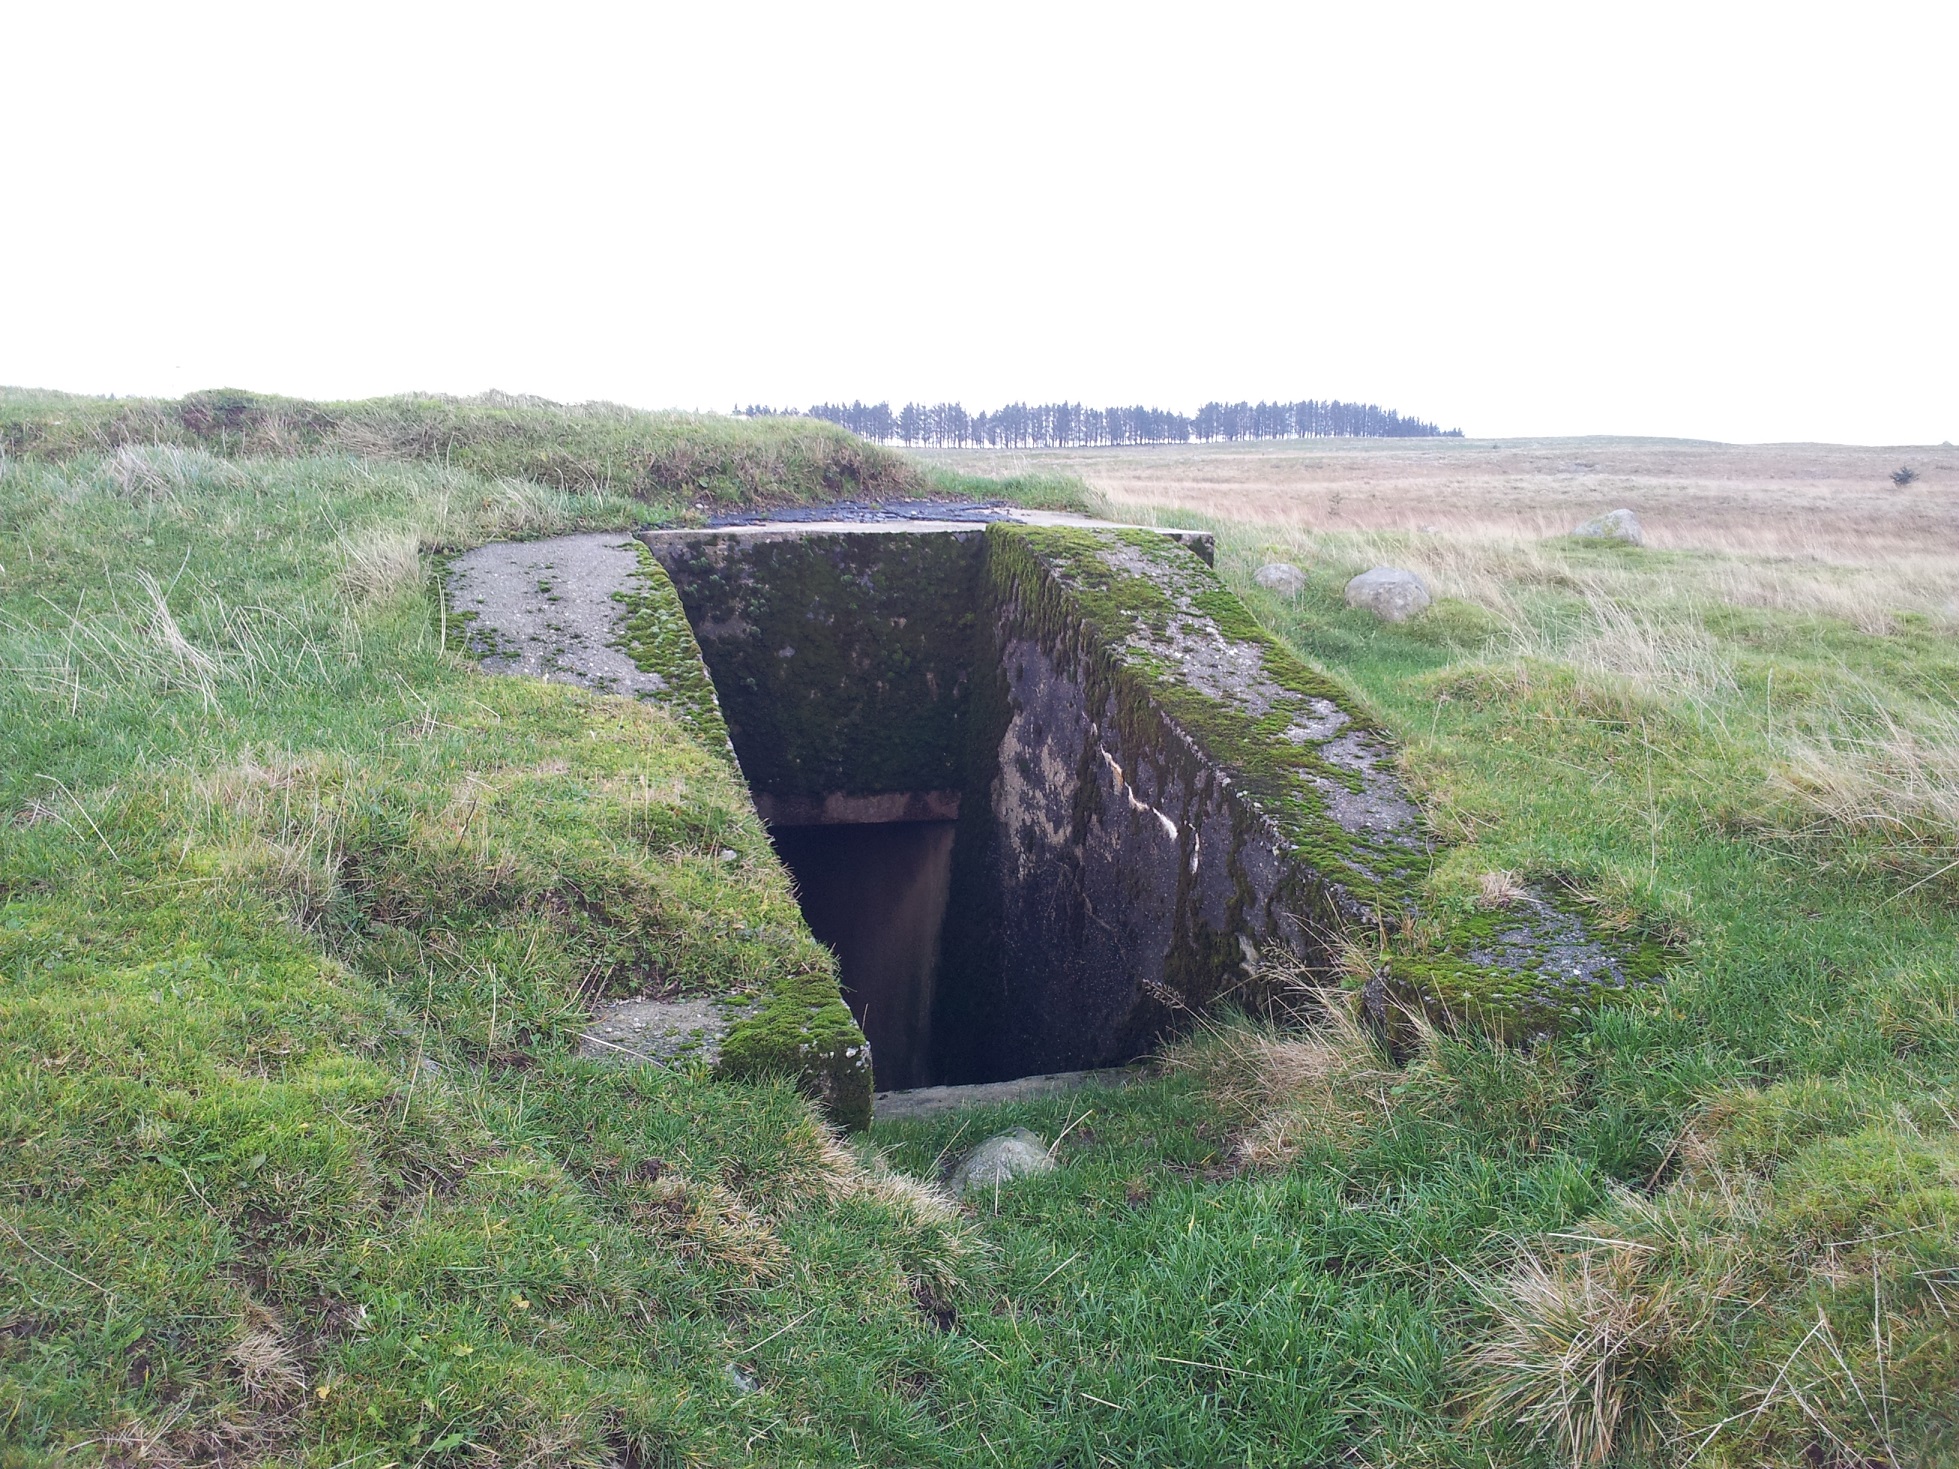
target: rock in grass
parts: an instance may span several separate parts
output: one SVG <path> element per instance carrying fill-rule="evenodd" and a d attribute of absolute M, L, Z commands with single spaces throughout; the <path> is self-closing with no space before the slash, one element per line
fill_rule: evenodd
<path fill-rule="evenodd" d="M 983 1192 L 1022 1176 L 1047 1172 L 1056 1166 L 1050 1153 L 1038 1136 L 1023 1128 L 1016 1128 L 986 1139 L 970 1151 L 952 1172 L 949 1182 L 956 1193 Z"/>
<path fill-rule="evenodd" d="M 1254 575 L 1254 580 L 1259 586 L 1284 596 L 1296 596 L 1306 585 L 1306 574 L 1299 568 L 1289 563 L 1273 562 L 1260 567 Z"/>
<path fill-rule="evenodd" d="M 1571 533 L 1576 538 L 1613 541 L 1634 546 L 1643 545 L 1643 530 L 1637 516 L 1629 508 L 1620 508 L 1577 526 Z"/>
<path fill-rule="evenodd" d="M 1351 579 L 1344 590 L 1347 606 L 1368 610 L 1386 622 L 1403 622 L 1431 605 L 1431 596 L 1424 582 L 1417 574 L 1403 569 L 1383 566 L 1370 569 Z"/>

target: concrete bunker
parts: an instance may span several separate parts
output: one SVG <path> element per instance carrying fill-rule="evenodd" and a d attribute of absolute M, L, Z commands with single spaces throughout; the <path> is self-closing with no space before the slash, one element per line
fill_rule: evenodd
<path fill-rule="evenodd" d="M 646 533 L 642 538 L 676 587 L 713 682 L 738 760 L 816 936 L 836 951 L 846 999 L 869 1039 L 880 1089 L 971 1083 L 1119 1064 L 1144 1052 L 1180 1014 L 1246 983 L 1262 948 L 1277 942 L 1301 956 L 1316 949 L 1280 851 L 1255 839 L 1222 771 L 1147 697 L 1123 709 L 1097 638 L 1052 595 L 1064 586 L 1025 538 L 1064 534 L 1021 527 L 905 523 Z M 1207 535 L 1139 532 L 1155 557 L 1184 563 L 1213 588 Z"/>
<path fill-rule="evenodd" d="M 581 535 L 476 548 L 451 567 L 449 597 L 486 671 L 530 674 L 657 702 L 694 738 L 732 751 L 800 897 L 805 923 L 774 936 L 767 970 L 719 987 L 683 972 L 596 1006 L 581 1052 L 623 1064 L 691 1057 L 730 1077 L 787 1072 L 852 1126 L 871 1118 L 873 1073 L 884 1090 L 1033 1079 L 1127 1061 L 1222 997 L 1256 1004 L 1285 973 L 1330 983 L 1338 949 L 1358 936 L 1387 938 L 1362 1000 L 1390 1036 L 1412 1007 L 1529 1036 L 1660 970 L 1665 954 L 1650 937 L 1598 935 L 1573 903 L 1538 889 L 1499 913 L 1428 895 L 1429 833 L 1397 773 L 1394 742 L 1340 686 L 1268 635 L 1211 569 L 1209 536 L 1094 524 L 1031 524 L 998 519 L 766 523 L 734 528 Z"/>

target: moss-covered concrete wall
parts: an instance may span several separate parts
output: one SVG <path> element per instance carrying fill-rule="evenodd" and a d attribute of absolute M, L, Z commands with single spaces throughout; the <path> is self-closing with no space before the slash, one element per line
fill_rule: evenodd
<path fill-rule="evenodd" d="M 785 1074 L 821 1102 L 835 1122 L 859 1128 L 871 1120 L 873 1071 L 870 1047 L 842 998 L 834 955 L 815 940 L 788 901 L 786 876 L 772 857 L 749 881 L 758 894 L 745 895 L 751 915 L 747 924 L 713 937 L 720 948 L 757 952 L 745 978 L 716 986 L 709 994 L 721 1012 L 697 1051 L 721 1074 L 734 1077 Z M 620 591 L 606 593 L 620 604 L 619 645 L 644 672 L 658 675 L 663 687 L 658 700 L 673 711 L 686 734 L 725 762 L 733 755 L 719 702 L 674 584 L 652 555 L 641 553 L 638 576 Z M 745 814 L 742 821 L 752 830 L 755 817 Z"/>
<path fill-rule="evenodd" d="M 1426 825 L 1398 776 L 1394 743 L 1349 693 L 1267 635 L 1194 550 L 1149 529 L 995 524 L 982 528 L 749 529 L 645 536 L 697 637 L 750 788 L 788 822 L 958 816 L 932 1032 L 935 1080 L 972 1081 L 1122 1062 L 1222 997 L 1256 1001 L 1282 958 L 1331 980 L 1343 945 L 1359 940 L 1388 954 L 1375 986 L 1425 1004 L 1470 995 L 1513 1029 L 1639 977 L 1651 955 L 1623 955 L 1597 944 L 1579 917 L 1550 903 L 1448 926 L 1422 917 L 1431 850 Z M 848 1067 L 855 1038 L 838 1030 L 833 1064 Z M 775 1036 L 782 1050 L 812 1025 L 807 1014 Z"/>
<path fill-rule="evenodd" d="M 1387 997 L 1460 1018 L 1465 1006 L 1510 1032 L 1532 1029 L 1654 971 L 1655 946 L 1603 943 L 1578 913 L 1545 894 L 1499 918 L 1424 916 L 1431 837 L 1398 772 L 1395 742 L 1346 691 L 1270 637 L 1200 558 L 1152 531 L 997 525 L 987 530 L 980 665 L 997 671 L 974 684 L 973 767 L 955 860 L 955 897 L 972 896 L 948 918 L 946 1003 L 968 1007 L 940 1029 L 948 1072 L 1003 1075 L 1116 1062 L 1224 995 L 1255 1001 L 1280 956 L 1331 982 L 1342 946 L 1357 941 L 1377 956 L 1372 1006 L 1387 1019 Z"/>
<path fill-rule="evenodd" d="M 978 1077 L 1106 1064 L 1132 1057 L 1163 1030 L 1228 993 L 1250 999 L 1263 960 L 1276 952 L 1324 969 L 1341 934 L 1375 921 L 1385 892 L 1411 881 L 1426 857 L 1420 820 L 1391 772 L 1391 749 L 1335 686 L 1261 638 L 1207 564 L 1153 532 L 995 526 L 989 530 L 984 581 L 987 684 L 975 686 L 976 767 L 963 818 L 955 897 L 975 895 L 949 918 L 947 1005 L 964 1007 L 940 1032 L 944 1069 Z"/>
<path fill-rule="evenodd" d="M 824 803 L 838 796 L 917 795 L 924 803 L 917 811 L 861 809 L 856 819 L 948 818 L 954 809 L 944 797 L 964 786 L 965 732 L 984 528 L 926 532 L 870 525 L 859 532 L 811 532 L 793 528 L 648 534 L 644 539 L 677 588 L 713 679 L 744 772 L 766 813 L 802 820 L 822 820 Z"/>

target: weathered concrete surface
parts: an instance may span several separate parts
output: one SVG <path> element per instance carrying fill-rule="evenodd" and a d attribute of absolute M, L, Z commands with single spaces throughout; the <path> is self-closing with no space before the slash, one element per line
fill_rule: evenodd
<path fill-rule="evenodd" d="M 1401 954 L 1370 992 L 1376 1013 L 1436 995 L 1545 1015 L 1636 980 L 1619 953 L 1556 902 L 1449 925 L 1424 910 L 1430 836 L 1397 771 L 1395 743 L 1339 684 L 1308 667 L 1259 627 L 1192 546 L 1141 528 L 911 520 L 900 525 L 823 522 L 645 534 L 658 582 L 702 649 L 758 806 L 779 830 L 957 818 L 944 887 L 916 910 L 945 912 L 938 943 L 907 941 L 919 984 L 884 977 L 879 1005 L 923 1058 L 891 1069 L 905 1080 L 973 1084 L 1125 1063 L 1223 997 L 1256 1003 L 1280 971 L 1331 976 L 1340 946 L 1423 922 L 1425 948 Z M 531 584 L 506 604 L 476 590 L 493 628 L 517 614 L 544 620 L 537 671 L 581 681 L 612 676 L 554 650 L 566 562 L 545 542 L 497 562 Z M 690 1043 L 680 1018 L 648 1011 L 635 1017 L 673 1042 L 594 1028 L 595 1041 L 653 1054 L 715 1045 L 704 1020 Z M 619 542 L 579 537 L 600 587 Z M 581 649 L 590 647 L 604 599 L 579 591 Z"/>
<path fill-rule="evenodd" d="M 617 646 L 622 607 L 616 595 L 634 590 L 642 573 L 633 538 L 622 533 L 593 533 L 530 542 L 493 544 L 467 551 L 451 564 L 447 593 L 449 615 L 468 618 L 468 645 L 487 671 L 525 675 L 581 685 L 604 692 L 646 696 L 657 695 L 667 684 L 657 672 L 642 670 Z"/>
<path fill-rule="evenodd" d="M 999 1082 L 936 1086 L 879 1092 L 874 1097 L 874 1116 L 881 1121 L 931 1117 L 951 1112 L 1060 1095 L 1087 1086 L 1124 1086 L 1141 1073 L 1131 1068 L 1121 1067 L 1026 1076 Z"/>
<path fill-rule="evenodd" d="M 1399 774 L 1395 743 L 1345 691 L 1268 636 L 1199 560 L 1146 533 L 994 527 L 988 531 L 988 622 L 999 670 L 989 693 L 975 675 L 975 748 L 997 739 L 990 767 L 976 770 L 962 811 L 939 1032 L 947 1078 L 1067 1070 L 1127 1060 L 1222 997 L 1255 1004 L 1280 969 L 1332 979 L 1340 948 L 1422 919 L 1434 933 L 1424 954 L 1394 963 L 1401 994 L 1423 1005 L 1443 996 L 1507 1027 L 1532 1027 L 1578 998 L 1623 987 L 1634 974 L 1628 949 L 1601 941 L 1575 914 L 1551 904 L 1506 916 L 1497 932 L 1486 914 L 1458 923 L 1424 917 L 1431 837 Z"/>
<path fill-rule="evenodd" d="M 1197 558 L 1154 538 L 1113 533 L 1027 533 L 1003 527 L 990 534 L 989 623 L 998 667 L 992 756 L 964 807 L 954 893 L 980 897 L 957 908 L 948 938 L 947 1001 L 969 1012 L 942 1020 L 943 1067 L 949 1076 L 1061 1071 L 1124 1062 L 1222 996 L 1258 999 L 1262 963 L 1274 959 L 1329 971 L 1333 946 L 1351 927 L 1374 922 L 1382 880 L 1425 860 L 1427 835 L 1394 770 L 1392 744 L 1342 703 L 1336 687 L 1279 663 L 1269 642 L 1240 634 L 1217 614 L 1236 605 Z M 1260 794 L 1290 803 L 1301 819 L 1290 833 L 1257 803 Z"/>
<path fill-rule="evenodd" d="M 648 533 L 644 539 L 677 588 L 715 684 L 744 775 L 775 817 L 840 819 L 853 813 L 841 798 L 923 796 L 960 789 L 974 607 L 984 526 L 907 521 L 898 530 L 817 524 L 702 533 Z"/>
<path fill-rule="evenodd" d="M 629 999 L 597 1006 L 580 1038 L 579 1055 L 598 1060 L 669 1065 L 682 1061 L 697 1062 L 711 1068 L 719 1062 L 722 1042 L 736 1023 L 753 1015 L 753 1005 L 728 1005 L 714 999 L 671 1000 Z"/>
<path fill-rule="evenodd" d="M 450 611 L 468 617 L 466 637 L 488 672 L 526 675 L 664 703 L 685 730 L 725 752 L 722 719 L 676 594 L 662 572 L 644 565 L 640 546 L 624 534 L 584 534 L 536 542 L 486 546 L 456 558 L 447 590 Z M 671 1064 L 688 1057 L 730 1075 L 791 1074 L 841 1122 L 861 1126 L 870 1120 L 872 1079 L 869 1047 L 842 1002 L 829 956 L 804 934 L 805 956 L 789 958 L 738 1006 L 712 996 L 677 1001 L 643 996 L 599 1008 L 580 1039 L 581 1055 L 630 1063 Z M 657 649 L 650 667 L 630 656 L 627 648 Z"/>

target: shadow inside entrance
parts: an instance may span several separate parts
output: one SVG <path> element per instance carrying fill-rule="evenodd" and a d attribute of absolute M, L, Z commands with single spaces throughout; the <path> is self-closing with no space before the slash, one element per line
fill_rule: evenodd
<path fill-rule="evenodd" d="M 932 1057 L 932 1020 L 937 988 L 940 936 L 949 896 L 954 821 L 898 821 L 825 825 L 777 825 L 770 832 L 776 850 L 795 881 L 803 913 L 815 937 L 837 953 L 845 998 L 869 1040 L 879 1089 L 906 1089 L 937 1084 Z"/>

